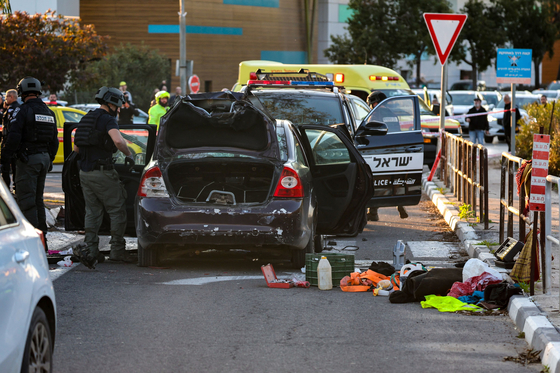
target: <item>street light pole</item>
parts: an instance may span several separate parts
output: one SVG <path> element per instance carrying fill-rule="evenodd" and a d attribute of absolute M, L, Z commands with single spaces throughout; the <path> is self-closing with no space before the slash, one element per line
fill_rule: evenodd
<path fill-rule="evenodd" d="M 180 59 L 179 64 L 180 84 L 183 96 L 187 94 L 187 68 L 186 33 L 186 17 L 187 13 L 185 10 L 185 0 L 180 0 L 180 10 L 179 14 L 180 22 Z"/>

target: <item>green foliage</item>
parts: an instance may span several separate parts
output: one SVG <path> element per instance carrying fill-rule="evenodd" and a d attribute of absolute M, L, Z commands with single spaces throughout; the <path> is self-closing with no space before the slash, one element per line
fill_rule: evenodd
<path fill-rule="evenodd" d="M 94 102 L 94 96 L 97 90 L 102 86 L 118 87 L 121 81 L 125 81 L 135 104 L 144 111 L 148 110 L 153 91 L 169 73 L 169 61 L 156 50 L 150 49 L 147 45 L 134 46 L 130 44 L 121 45 L 110 54 L 92 64 L 86 69 L 87 79 L 78 80 L 74 79 L 72 85 L 67 91 L 67 96 L 71 98 L 76 90 L 79 94 L 78 100 L 82 103 Z"/>
<path fill-rule="evenodd" d="M 78 20 L 66 19 L 51 11 L 44 14 L 29 14 L 18 11 L 2 18 L 0 24 L 0 87 L 4 89 L 15 88 L 17 84 L 23 77 L 32 76 L 44 82 L 49 91 L 57 91 L 62 89 L 67 80 L 68 74 L 72 74 L 77 79 L 82 78 L 82 70 L 90 61 L 102 57 L 106 52 L 105 38 L 97 35 L 92 25 L 81 25 Z"/>
<path fill-rule="evenodd" d="M 530 285 L 528 283 L 524 282 L 518 282 L 518 284 L 522 290 L 526 293 L 528 293 L 530 290 Z"/>
<path fill-rule="evenodd" d="M 448 191 L 447 190 L 446 188 L 438 187 L 436 190 L 442 194 L 444 194 Z"/>
<path fill-rule="evenodd" d="M 419 61 L 423 52 L 434 54 L 433 46 L 422 16 L 424 12 L 438 12 L 451 13 L 447 0 L 349 0 L 348 7 L 354 12 L 348 20 L 348 35 L 338 36 L 331 36 L 332 45 L 323 52 L 330 62 L 341 64 L 374 64 L 392 68 L 400 58 L 409 55 L 414 55 L 414 63 Z"/>
<path fill-rule="evenodd" d="M 520 332 L 517 336 L 517 338 L 522 339 L 526 338 L 525 337 L 525 333 L 524 332 Z"/>
<path fill-rule="evenodd" d="M 535 78 L 538 83 L 539 79 L 539 66 L 547 52 L 552 56 L 553 51 L 554 42 L 560 38 L 560 21 L 558 11 L 560 4 L 560 0 L 491 0 L 495 6 L 495 11 L 501 20 L 500 27 L 506 31 L 508 42 L 512 44 L 513 48 L 532 49 L 532 57 L 535 68 Z"/>
<path fill-rule="evenodd" d="M 10 2 L 9 0 L 0 0 L 0 11 L 5 14 L 11 14 L 12 12 Z"/>
<path fill-rule="evenodd" d="M 477 85 L 476 79 L 479 72 L 487 70 L 492 65 L 492 60 L 496 58 L 497 47 L 505 43 L 505 33 L 502 27 L 500 27 L 500 19 L 496 15 L 495 9 L 480 0 L 468 0 L 459 13 L 467 14 L 468 18 L 459 36 L 454 52 L 450 57 L 454 61 L 463 61 L 472 67 L 473 73 L 473 87 Z M 470 53 L 469 59 L 467 57 L 469 51 Z"/>
<path fill-rule="evenodd" d="M 560 105 L 550 103 L 545 106 L 538 104 L 533 104 L 525 106 L 529 119 L 520 121 L 520 129 L 516 137 L 516 156 L 526 159 L 532 159 L 533 135 L 538 134 L 541 126 L 544 127 L 544 134 L 551 134 L 550 152 L 549 159 L 549 174 L 554 175 L 560 175 L 560 138 L 558 134 L 560 130 Z M 550 130 L 551 124 L 551 115 L 553 111 L 552 124 L 552 130 Z"/>
<path fill-rule="evenodd" d="M 475 217 L 475 213 L 472 209 L 472 205 L 463 203 L 460 207 L 459 216 L 460 219 L 469 220 L 467 219 L 473 218 Z"/>

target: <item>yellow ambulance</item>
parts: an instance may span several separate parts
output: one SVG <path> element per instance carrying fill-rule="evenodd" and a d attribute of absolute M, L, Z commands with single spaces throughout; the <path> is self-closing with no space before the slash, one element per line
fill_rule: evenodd
<path fill-rule="evenodd" d="M 237 82 L 234 86 L 233 91 L 239 91 L 244 84 L 245 86 L 248 80 L 258 80 L 256 73 L 258 69 L 268 72 L 297 72 L 303 69 L 325 75 L 337 85 L 344 86 L 347 92 L 362 98 L 365 101 L 368 95 L 374 90 L 378 90 L 383 92 L 389 97 L 409 94 L 402 91 L 410 89 L 405 79 L 399 74 L 393 70 L 384 67 L 373 65 L 343 65 L 321 64 L 284 64 L 279 62 L 260 60 L 242 61 L 239 66 L 239 74 Z"/>

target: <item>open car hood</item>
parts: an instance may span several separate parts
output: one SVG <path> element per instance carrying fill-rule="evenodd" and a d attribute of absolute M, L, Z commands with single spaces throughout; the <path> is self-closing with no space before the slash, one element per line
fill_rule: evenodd
<path fill-rule="evenodd" d="M 181 98 L 161 120 L 156 143 L 155 157 L 159 159 L 171 158 L 179 155 L 207 153 L 229 153 L 276 159 L 280 159 L 275 121 L 244 99 L 242 93 L 222 92 L 210 92 L 212 93 L 193 94 Z"/>

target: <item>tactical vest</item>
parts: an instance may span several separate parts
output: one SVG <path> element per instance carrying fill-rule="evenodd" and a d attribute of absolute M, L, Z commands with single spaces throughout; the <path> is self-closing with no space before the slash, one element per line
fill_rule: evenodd
<path fill-rule="evenodd" d="M 57 131 L 54 113 L 45 105 L 38 104 L 40 105 L 31 105 L 27 111 L 26 109 L 27 121 L 26 128 L 23 133 L 22 140 L 22 145 L 28 155 L 48 151 L 48 144 L 52 141 Z"/>
<path fill-rule="evenodd" d="M 76 131 L 74 139 L 74 143 L 79 147 L 96 147 L 108 152 L 113 153 L 117 150 L 111 138 L 107 132 L 99 131 L 97 128 L 97 121 L 104 113 L 98 110 L 88 112 L 82 119 L 81 119 Z"/>

